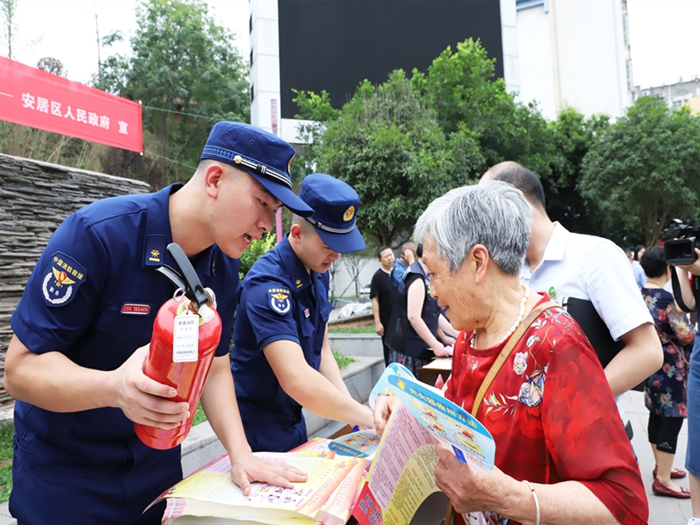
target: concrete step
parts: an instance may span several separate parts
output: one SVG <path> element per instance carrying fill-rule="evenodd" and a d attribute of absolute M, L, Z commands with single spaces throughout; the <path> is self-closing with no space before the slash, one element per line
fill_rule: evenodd
<path fill-rule="evenodd" d="M 360 356 L 383 357 L 383 352 L 381 338 L 376 334 L 368 334 L 328 333 L 330 347 L 347 355 L 356 356 Z"/>

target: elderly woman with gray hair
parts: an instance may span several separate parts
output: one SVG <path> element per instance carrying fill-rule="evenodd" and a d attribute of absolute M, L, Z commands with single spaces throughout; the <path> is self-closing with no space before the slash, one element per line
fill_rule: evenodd
<path fill-rule="evenodd" d="M 445 492 L 458 514 L 457 521 L 494 524 L 611 524 L 640 525 L 648 523 L 648 505 L 639 471 L 602 368 L 581 329 L 571 317 L 556 304 L 520 285 L 519 272 L 528 243 L 531 211 L 522 194 L 508 183 L 495 182 L 456 189 L 433 202 L 419 219 L 413 236 L 425 246 L 423 256 L 431 278 L 431 292 L 456 329 L 461 329 L 454 352 L 452 375 L 446 386 L 445 396 L 471 413 L 489 429 L 496 443 L 495 469 L 487 474 L 460 462 L 448 448 L 438 444 L 435 476 L 438 487 Z M 378 399 L 374 415 L 377 429 L 382 432 L 396 398 L 385 397 Z"/>

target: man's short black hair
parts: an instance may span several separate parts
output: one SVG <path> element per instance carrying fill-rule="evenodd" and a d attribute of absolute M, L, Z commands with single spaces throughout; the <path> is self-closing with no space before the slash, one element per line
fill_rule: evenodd
<path fill-rule="evenodd" d="M 666 273 L 668 266 L 666 262 L 664 247 L 655 246 L 646 250 L 641 258 L 640 263 L 647 277 L 652 278 L 660 277 Z"/>
<path fill-rule="evenodd" d="M 377 250 L 377 258 L 381 260 L 381 256 L 382 252 L 391 248 L 388 246 L 380 246 Z"/>
<path fill-rule="evenodd" d="M 502 163 L 491 168 L 489 171 L 493 170 L 493 180 L 505 181 L 511 184 L 521 191 L 529 202 L 534 206 L 546 211 L 546 204 L 544 190 L 540 180 L 532 171 L 517 163 L 512 161 Z"/>

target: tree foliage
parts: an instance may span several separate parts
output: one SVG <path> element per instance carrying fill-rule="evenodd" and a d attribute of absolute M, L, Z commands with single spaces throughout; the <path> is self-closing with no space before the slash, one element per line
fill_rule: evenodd
<path fill-rule="evenodd" d="M 478 143 L 483 161 L 481 165 L 473 166 L 471 175 L 479 175 L 489 167 L 505 159 L 518 161 L 542 176 L 549 175 L 549 154 L 551 150 L 547 123 L 534 105 L 516 102 L 513 95 L 506 91 L 504 79 L 495 77 L 495 59 L 489 59 L 486 51 L 478 41 L 469 39 L 458 44 L 454 52 L 449 47 L 435 59 L 425 75 L 414 70 L 413 83 L 420 88 L 424 101 L 436 111 L 439 124 L 448 137 L 456 133 L 466 134 Z"/>
<path fill-rule="evenodd" d="M 62 62 L 58 59 L 53 57 L 44 57 L 39 59 L 37 63 L 37 68 L 50 73 L 63 77 L 67 77 L 67 72 L 64 67 Z"/>
<path fill-rule="evenodd" d="M 449 48 L 439 55 L 425 73 L 414 69 L 408 78 L 402 70 L 393 71 L 385 83 L 375 87 L 367 81 L 360 83 L 353 98 L 339 110 L 333 108 L 327 93 L 298 92 L 295 101 L 300 111 L 297 117 L 318 122 L 302 127 L 310 145 L 303 147 L 299 169 L 325 171 L 349 183 L 357 190 L 362 202 L 358 218 L 359 228 L 379 245 L 397 246 L 409 236 L 418 217 L 430 202 L 451 188 L 475 182 L 488 167 L 503 160 L 517 160 L 545 178 L 550 176 L 555 155 L 550 128 L 535 106 L 518 103 L 506 90 L 503 80 L 494 77 L 494 64 L 478 41 L 468 40 L 459 44 L 454 52 Z"/>
<path fill-rule="evenodd" d="M 596 200 L 583 199 L 578 187 L 582 177 L 582 163 L 592 144 L 609 123 L 609 116 L 597 115 L 587 118 L 576 110 L 569 107 L 561 110 L 556 120 L 548 123 L 552 151 L 549 153 L 550 173 L 543 176 L 542 181 L 545 190 L 547 211 L 551 219 L 562 223 L 567 228 L 578 233 L 596 234 L 602 232 L 602 222 Z"/>
<path fill-rule="evenodd" d="M 4 37 L 7 48 L 7 58 L 14 59 L 12 48 L 13 40 L 17 32 L 17 23 L 16 19 L 17 15 L 17 4 L 18 0 L 0 0 L 0 13 L 2 16 L 2 33 Z"/>
<path fill-rule="evenodd" d="M 0 151 L 4 154 L 33 159 L 94 171 L 104 171 L 99 159 L 110 147 L 104 145 L 73 138 L 63 135 L 0 120 Z"/>
<path fill-rule="evenodd" d="M 329 95 L 324 89 L 320 95 L 302 90 L 294 90 L 296 97 L 292 100 L 296 103 L 299 112 L 295 118 L 307 121 L 299 125 L 299 138 L 303 144 L 297 146 L 298 153 L 296 161 L 292 164 L 292 172 L 293 180 L 299 180 L 306 175 L 316 170 L 317 162 L 323 148 L 322 141 L 327 123 L 336 119 L 340 112 L 332 107 Z"/>
<path fill-rule="evenodd" d="M 166 182 L 187 179 L 197 164 L 201 148 L 213 123 L 220 119 L 246 121 L 250 118 L 247 70 L 239 53 L 233 46 L 234 35 L 226 29 L 216 24 L 203 0 L 142 0 L 137 9 L 137 31 L 131 41 L 132 55 L 127 57 L 118 55 L 110 57 L 103 62 L 94 82 L 97 87 L 143 103 L 144 130 L 148 133 L 147 152 L 158 159 Z M 106 44 L 115 40 L 112 34 Z"/>
<path fill-rule="evenodd" d="M 240 266 L 239 270 L 242 277 L 246 275 L 255 262 L 263 255 L 275 247 L 276 243 L 276 236 L 274 232 L 269 232 L 264 234 L 260 239 L 252 241 L 250 247 L 241 254 L 240 261 Z"/>
<path fill-rule="evenodd" d="M 347 182 L 358 192 L 362 203 L 358 216 L 358 226 L 363 233 L 373 237 L 380 245 L 407 238 L 417 217 L 427 204 L 454 184 L 453 175 L 454 162 L 445 137 L 437 122 L 434 112 L 426 106 L 402 70 L 392 72 L 387 82 L 376 88 L 368 81 L 361 83 L 351 101 L 344 106 L 335 119 L 327 122 L 322 137 L 317 160 L 319 170 L 330 173 Z"/>
<path fill-rule="evenodd" d="M 660 98 L 642 97 L 628 109 L 625 116 L 601 131 L 583 160 L 583 177 L 579 185 L 582 194 L 597 203 L 606 219 L 606 233 L 611 236 L 632 232 L 647 245 L 654 245 L 672 218 L 678 218 L 688 221 L 697 221 L 700 208 L 700 119 L 693 116 L 687 108 L 670 110 Z"/>

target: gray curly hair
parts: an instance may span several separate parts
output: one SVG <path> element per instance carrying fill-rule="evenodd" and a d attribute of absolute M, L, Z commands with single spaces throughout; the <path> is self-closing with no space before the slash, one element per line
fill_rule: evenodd
<path fill-rule="evenodd" d="M 532 208 L 521 192 L 509 183 L 498 181 L 492 181 L 485 184 L 461 187 L 452 190 L 432 202 L 417 221 L 414 232 L 416 242 L 423 243 L 427 237 L 435 242 L 438 254 L 447 264 L 451 275 L 457 273 L 467 255 L 477 243 L 483 245 L 498 268 L 508 275 L 518 275 L 529 243 Z"/>

